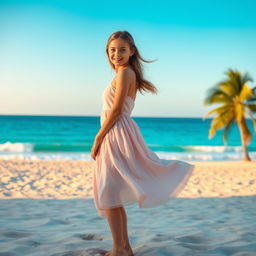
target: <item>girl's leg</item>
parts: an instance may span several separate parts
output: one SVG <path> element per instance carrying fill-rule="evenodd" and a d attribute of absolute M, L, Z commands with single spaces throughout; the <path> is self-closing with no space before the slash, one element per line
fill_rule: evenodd
<path fill-rule="evenodd" d="M 112 233 L 113 241 L 113 251 L 105 254 L 103 255 L 116 255 L 116 253 L 122 253 L 119 255 L 124 255 L 133 256 L 132 250 L 130 246 L 128 238 L 127 225 L 127 219 L 125 211 L 123 207 L 117 207 L 119 208 L 115 208 L 106 210 L 108 221 Z"/>
<path fill-rule="evenodd" d="M 122 231 L 123 227 L 122 220 L 122 215 L 120 207 L 114 208 L 105 210 L 106 212 L 107 217 L 111 232 L 112 232 L 113 242 L 113 248 L 118 249 L 124 249 L 123 243 L 124 245 Z"/>
<path fill-rule="evenodd" d="M 123 227 L 122 231 L 124 246 L 126 249 L 130 249 L 130 247 L 128 235 L 127 220 L 126 212 L 125 211 L 124 207 L 121 207 L 120 209 L 122 216 L 122 227 Z"/>

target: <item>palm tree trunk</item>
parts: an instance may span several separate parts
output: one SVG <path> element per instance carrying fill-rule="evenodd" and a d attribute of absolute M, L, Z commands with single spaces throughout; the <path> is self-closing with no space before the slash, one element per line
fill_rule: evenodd
<path fill-rule="evenodd" d="M 239 123 L 238 124 L 240 132 L 242 142 L 243 158 L 244 161 L 251 161 L 251 159 L 248 153 L 247 146 L 251 138 L 251 135 L 249 130 L 248 129 L 246 122 L 247 121 L 243 118 L 241 122 Z"/>

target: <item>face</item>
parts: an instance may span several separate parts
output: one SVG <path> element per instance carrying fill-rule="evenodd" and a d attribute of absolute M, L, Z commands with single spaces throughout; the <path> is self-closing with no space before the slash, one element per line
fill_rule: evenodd
<path fill-rule="evenodd" d="M 108 52 L 110 61 L 114 64 L 115 68 L 119 67 L 120 66 L 127 66 L 129 63 L 129 59 L 130 57 L 133 53 L 130 48 L 128 43 L 124 40 L 120 38 L 119 38 L 111 41 L 108 48 Z"/>

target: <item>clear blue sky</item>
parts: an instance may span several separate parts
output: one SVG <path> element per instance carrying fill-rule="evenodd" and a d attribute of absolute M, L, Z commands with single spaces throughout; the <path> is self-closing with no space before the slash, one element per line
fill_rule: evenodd
<path fill-rule="evenodd" d="M 250 87 L 256 84 L 256 21 L 255 17 L 256 1 L 222 1 L 91 1 L 62 0 L 26 1 L 0 1 L 0 114 L 95 115 L 100 114 L 102 104 L 101 97 L 103 91 L 113 78 L 115 74 L 109 66 L 105 52 L 105 46 L 108 38 L 111 33 L 118 30 L 127 30 L 132 34 L 142 56 L 147 60 L 158 59 L 155 63 L 144 63 L 145 77 L 155 84 L 159 91 L 158 96 L 147 92 L 144 96 L 138 93 L 132 116 L 201 117 L 214 106 L 204 107 L 203 103 L 207 89 L 224 78 L 224 72 L 231 68 L 249 72 L 255 81 Z"/>

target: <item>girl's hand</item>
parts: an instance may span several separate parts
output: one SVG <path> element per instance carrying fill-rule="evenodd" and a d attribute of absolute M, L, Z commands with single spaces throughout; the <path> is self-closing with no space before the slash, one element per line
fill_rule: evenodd
<path fill-rule="evenodd" d="M 95 160 L 96 160 L 96 157 L 99 151 L 100 147 L 101 144 L 103 139 L 102 137 L 98 137 L 96 136 L 91 150 L 91 154 L 90 152 L 92 158 Z"/>

